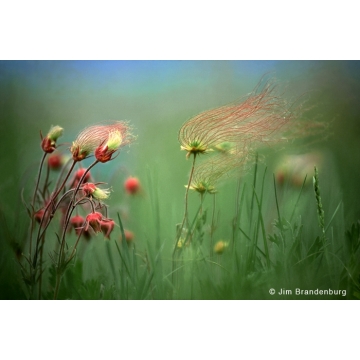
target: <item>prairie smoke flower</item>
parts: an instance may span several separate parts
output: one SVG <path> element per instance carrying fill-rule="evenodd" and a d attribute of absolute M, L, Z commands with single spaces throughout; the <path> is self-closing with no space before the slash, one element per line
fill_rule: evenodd
<path fill-rule="evenodd" d="M 130 129 L 126 122 L 117 121 L 111 124 L 104 124 L 94 125 L 86 128 L 81 132 L 73 143 L 70 149 L 71 152 L 75 161 L 80 161 L 89 156 L 91 152 L 98 148 L 99 148 L 97 152 L 99 158 L 105 160 L 108 156 L 110 160 L 111 156 L 120 146 L 124 146 L 128 144 L 132 141 L 132 137 L 129 131 Z"/>
<path fill-rule="evenodd" d="M 92 197 L 96 199 L 97 200 L 104 200 L 108 198 L 109 196 L 110 191 L 106 189 L 104 190 L 101 189 L 96 186 L 95 184 L 91 183 L 86 183 L 82 186 L 82 190 L 85 196 Z"/>
<path fill-rule="evenodd" d="M 93 229 L 95 233 L 101 232 L 101 221 L 103 220 L 103 216 L 101 213 L 96 212 L 92 213 L 91 213 L 86 216 L 86 224 L 84 230 L 88 232 L 89 226 Z"/>
<path fill-rule="evenodd" d="M 111 132 L 110 132 L 107 140 L 105 144 L 104 145 L 102 144 L 98 146 L 95 150 L 95 156 L 97 160 L 103 163 L 108 161 L 111 160 L 113 153 L 117 151 L 121 145 L 122 143 L 122 136 L 120 132 L 121 131 L 116 130 Z"/>
<path fill-rule="evenodd" d="M 290 120 L 293 116 L 284 100 L 274 94 L 276 87 L 267 82 L 264 86 L 258 85 L 252 93 L 246 98 L 241 101 L 233 103 L 211 110 L 203 112 L 186 122 L 179 131 L 178 138 L 181 145 L 181 150 L 188 151 L 186 156 L 188 159 L 191 155 L 204 154 L 212 151 L 223 143 L 232 142 L 238 144 L 245 144 L 252 145 L 258 142 L 258 144 L 282 140 L 278 130 L 288 124 Z"/>
<path fill-rule="evenodd" d="M 220 179 L 226 176 L 231 176 L 237 170 L 243 169 L 245 164 L 247 163 L 251 153 L 245 148 L 241 150 L 233 148 L 226 153 L 222 153 L 213 156 L 196 167 L 189 187 L 190 190 L 194 190 L 202 194 L 206 193 L 213 194 L 217 192 L 216 186 Z"/>
<path fill-rule="evenodd" d="M 109 219 L 105 219 L 100 222 L 100 224 L 101 230 L 106 238 L 110 239 L 110 235 L 113 230 L 114 226 L 115 226 L 115 222 L 113 220 Z"/>
<path fill-rule="evenodd" d="M 87 169 L 85 168 L 81 168 L 76 171 L 72 185 L 72 187 L 74 187 L 76 188 L 79 182 L 86 171 Z M 87 172 L 82 182 L 83 183 L 85 183 L 89 181 L 91 176 L 90 172 L 91 171 Z"/>
<path fill-rule="evenodd" d="M 59 126 L 52 126 L 45 138 L 42 138 L 42 141 L 41 146 L 44 152 L 48 153 L 52 153 L 55 150 L 56 146 L 56 142 L 59 137 L 63 134 L 63 130 L 64 129 Z"/>
<path fill-rule="evenodd" d="M 53 170 L 56 170 L 60 169 L 63 164 L 63 156 L 59 153 L 52 153 L 48 158 L 48 167 Z"/>
<path fill-rule="evenodd" d="M 78 215 L 71 217 L 70 222 L 71 226 L 75 229 L 76 234 L 79 235 L 85 222 L 85 218 L 79 215 Z M 71 228 L 70 229 L 71 231 Z"/>
<path fill-rule="evenodd" d="M 124 184 L 124 187 L 127 193 L 133 195 L 137 193 L 140 189 L 140 181 L 135 177 L 131 177 L 127 178 Z"/>

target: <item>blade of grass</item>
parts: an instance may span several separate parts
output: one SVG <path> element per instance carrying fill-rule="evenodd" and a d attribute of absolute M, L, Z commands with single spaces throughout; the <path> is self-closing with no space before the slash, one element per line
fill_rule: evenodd
<path fill-rule="evenodd" d="M 265 228 L 262 213 L 261 208 L 261 204 L 255 191 L 254 189 L 254 192 L 256 200 L 259 210 L 259 218 L 261 226 L 262 234 L 263 236 L 264 246 L 266 258 L 267 267 L 270 268 L 270 260 L 268 246 L 267 241 Z"/>
<path fill-rule="evenodd" d="M 295 211 L 301 195 L 307 178 L 307 175 L 306 175 L 303 182 L 302 186 L 300 190 L 299 195 L 296 202 L 292 213 L 290 218 L 290 222 L 292 221 Z"/>
<path fill-rule="evenodd" d="M 339 209 L 342 202 L 341 200 L 334 212 L 328 224 L 325 229 L 325 233 L 331 224 Z"/>

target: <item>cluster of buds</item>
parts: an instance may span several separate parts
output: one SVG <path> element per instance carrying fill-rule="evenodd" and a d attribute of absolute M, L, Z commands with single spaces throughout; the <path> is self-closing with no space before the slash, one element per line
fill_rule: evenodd
<path fill-rule="evenodd" d="M 102 214 L 98 212 L 94 212 L 87 215 L 85 221 L 84 231 L 89 231 L 90 227 L 95 233 L 98 233 L 103 232 L 106 238 L 110 238 L 110 234 L 115 226 L 115 222 L 111 219 L 104 218 L 103 214 Z"/>
<path fill-rule="evenodd" d="M 127 122 L 116 121 L 111 123 L 106 123 L 90 126 L 81 131 L 70 147 L 73 163 L 71 167 L 66 167 L 64 155 L 57 151 L 55 152 L 57 139 L 63 134 L 63 128 L 59 126 L 53 126 L 44 138 L 41 134 L 41 147 L 47 156 L 47 165 L 49 170 L 57 170 L 62 169 L 52 194 L 48 189 L 52 180 L 47 175 L 43 189 L 35 189 L 33 208 L 37 208 L 33 215 L 34 221 L 39 222 L 44 230 L 38 232 L 37 245 L 40 241 L 40 238 L 54 217 L 56 211 L 61 210 L 60 224 L 64 229 L 63 241 L 65 241 L 65 234 L 74 228 L 76 235 L 89 239 L 91 234 L 102 232 L 107 239 L 115 227 L 115 222 L 107 217 L 107 206 L 102 202 L 109 198 L 110 190 L 101 188 L 93 182 L 89 169 L 81 167 L 74 171 L 72 177 L 70 177 L 76 163 L 92 155 L 96 158 L 93 166 L 99 163 L 105 163 L 113 159 L 115 154 L 124 146 L 129 144 L 134 140 Z M 71 216 L 76 207 L 82 207 L 82 211 L 88 214 L 84 216 L 79 215 Z M 132 183 L 131 192 L 136 193 L 140 185 Z M 41 167 L 40 169 L 38 185 L 40 185 Z"/>

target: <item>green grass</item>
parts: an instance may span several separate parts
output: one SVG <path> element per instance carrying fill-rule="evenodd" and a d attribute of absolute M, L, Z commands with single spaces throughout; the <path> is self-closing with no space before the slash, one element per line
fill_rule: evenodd
<path fill-rule="evenodd" d="M 130 199 L 143 208 L 144 212 L 138 212 L 139 234 L 142 227 L 147 235 L 141 243 L 138 239 L 129 244 L 118 239 L 125 238 L 123 222 L 118 212 L 117 217 L 118 226 L 111 235 L 111 240 L 103 240 L 101 233 L 87 243 L 83 241 L 76 257 L 64 273 L 58 295 L 59 299 L 261 299 L 360 299 L 360 269 L 359 265 L 360 223 L 355 223 L 345 232 L 341 200 L 337 206 L 326 205 L 331 194 L 327 191 L 326 178 L 318 174 L 317 183 L 321 184 L 321 198 L 323 202 L 324 227 L 318 226 L 319 193 L 315 194 L 311 185 L 304 180 L 301 187 L 293 187 L 289 184 L 279 185 L 266 167 L 256 162 L 253 173 L 229 183 L 226 190 L 214 195 L 206 195 L 201 204 L 194 202 L 190 208 L 190 225 L 182 246 L 172 254 L 176 239 L 176 224 L 160 216 L 161 200 L 152 172 L 148 172 L 147 189 L 154 189 L 147 198 Z M 9 298 L 29 298 L 28 294 L 12 251 L 11 267 L 11 281 L 6 284 Z M 45 256 L 42 299 L 52 299 L 56 278 L 55 266 Z M 318 295 L 296 294 L 297 290 L 341 290 L 340 294 Z M 229 243 L 222 254 L 215 254 L 212 247 L 219 239 Z M 49 253 L 57 231 L 52 230 L 54 238 L 49 237 L 45 253 Z M 8 237 L 7 230 L 2 228 L 2 236 Z M 69 239 L 69 248 L 75 240 L 75 237 Z M 269 293 L 270 289 L 276 289 L 274 296 Z M 191 192 L 192 201 L 198 197 Z M 164 235 L 166 228 L 169 232 L 172 236 Z M 278 294 L 283 288 L 286 294 Z"/>

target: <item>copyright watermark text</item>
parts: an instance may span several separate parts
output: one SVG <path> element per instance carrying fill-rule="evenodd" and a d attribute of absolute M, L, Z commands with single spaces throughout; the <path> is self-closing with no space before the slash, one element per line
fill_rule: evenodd
<path fill-rule="evenodd" d="M 293 290 L 289 289 L 285 289 L 283 288 L 279 290 L 278 291 L 273 288 L 269 288 L 269 294 L 272 295 L 278 294 L 279 295 L 297 295 L 295 296 L 304 295 L 336 295 L 345 297 L 346 295 L 346 290 L 332 289 L 304 289 L 296 288 Z"/>

